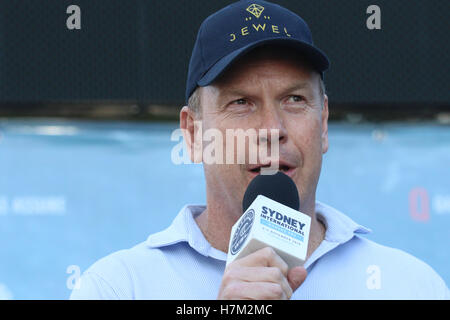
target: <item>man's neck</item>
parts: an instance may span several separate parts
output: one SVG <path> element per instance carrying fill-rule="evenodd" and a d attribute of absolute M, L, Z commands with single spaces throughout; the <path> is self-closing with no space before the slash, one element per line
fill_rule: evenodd
<path fill-rule="evenodd" d="M 219 207 L 212 204 L 208 203 L 206 209 L 199 215 L 195 219 L 195 220 L 207 241 L 215 248 L 226 253 L 228 252 L 228 246 L 230 238 L 231 229 L 234 224 L 237 220 L 229 211 L 223 212 L 224 210 Z"/>
<path fill-rule="evenodd" d="M 228 247 L 230 238 L 231 228 L 240 217 L 229 213 L 232 211 L 226 209 L 222 206 L 216 206 L 212 203 L 207 205 L 207 208 L 199 215 L 195 219 L 195 220 L 207 241 L 215 248 L 226 253 L 228 252 Z M 303 213 L 308 214 L 311 218 L 311 227 L 308 245 L 307 258 L 313 253 L 323 240 L 325 238 L 326 228 L 324 224 L 318 219 L 315 210 L 314 204 L 310 209 L 306 209 Z"/>

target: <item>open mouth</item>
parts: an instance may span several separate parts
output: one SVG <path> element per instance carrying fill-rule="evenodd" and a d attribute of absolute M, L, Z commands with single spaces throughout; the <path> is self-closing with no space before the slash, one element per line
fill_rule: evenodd
<path fill-rule="evenodd" d="M 261 171 L 261 168 L 270 168 L 270 165 L 262 165 L 250 170 L 250 171 L 254 173 L 258 173 L 258 175 Z M 280 165 L 279 168 L 280 171 L 285 172 L 289 171 L 291 168 L 289 166 L 285 165 Z"/>
<path fill-rule="evenodd" d="M 269 168 L 274 169 L 275 172 L 280 171 L 292 177 L 293 174 L 295 170 L 295 167 L 291 166 L 290 165 L 285 163 L 281 163 L 277 166 L 278 165 L 275 165 L 271 168 L 271 163 L 264 165 L 256 165 L 251 167 L 248 171 L 254 176 L 261 174 L 261 171 L 265 169 L 266 168 L 270 173 Z"/>

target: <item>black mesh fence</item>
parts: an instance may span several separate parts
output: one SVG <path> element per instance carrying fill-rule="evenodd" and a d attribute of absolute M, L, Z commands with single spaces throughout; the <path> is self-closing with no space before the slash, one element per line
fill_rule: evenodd
<path fill-rule="evenodd" d="M 204 18 L 231 2 L 215 0 L 168 0 L 164 1 L 124 0 L 0 0 L 0 104 L 17 103 L 117 101 L 141 104 L 178 105 L 183 103 L 187 69 L 192 48 L 198 28 Z M 294 11 L 305 19 L 311 28 L 316 45 L 325 51 L 331 60 L 331 67 L 326 76 L 326 83 L 330 99 L 337 105 L 355 104 L 375 107 L 382 104 L 425 105 L 450 105 L 449 46 L 448 38 L 450 23 L 448 17 L 450 6 L 448 1 L 377 0 L 376 2 L 361 0 L 334 1 L 278 0 L 276 2 Z M 367 6 L 377 4 L 381 10 L 381 30 L 369 30 L 366 26 Z M 66 27 L 67 7 L 74 4 L 81 8 L 81 30 L 70 30 Z"/>

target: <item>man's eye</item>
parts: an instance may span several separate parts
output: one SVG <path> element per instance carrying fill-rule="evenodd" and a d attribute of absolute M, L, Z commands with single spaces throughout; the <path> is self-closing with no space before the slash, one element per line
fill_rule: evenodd
<path fill-rule="evenodd" d="M 232 104 L 236 104 L 240 105 L 247 104 L 247 100 L 242 98 L 240 99 L 238 99 L 232 102 Z"/>
<path fill-rule="evenodd" d="M 294 95 L 292 96 L 290 96 L 289 99 L 290 102 L 304 102 L 305 100 L 302 96 Z"/>

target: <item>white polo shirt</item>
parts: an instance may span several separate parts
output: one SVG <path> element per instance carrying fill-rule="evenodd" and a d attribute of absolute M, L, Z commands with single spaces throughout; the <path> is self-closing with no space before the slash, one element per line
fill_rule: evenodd
<path fill-rule="evenodd" d="M 131 248 L 113 253 L 99 260 L 83 273 L 79 289 L 73 289 L 70 299 L 216 299 L 225 267 L 227 254 L 210 246 L 193 218 L 204 210 L 206 206 L 194 205 L 185 205 L 167 229 L 158 233 L 150 235 L 147 240 Z M 442 278 L 428 265 L 407 253 L 400 250 L 380 245 L 361 236 L 371 231 L 358 224 L 342 213 L 327 205 L 316 202 L 316 215 L 326 226 L 326 237 L 305 263 L 308 275 L 305 281 L 293 294 L 292 299 L 450 299 L 450 292 Z"/>

